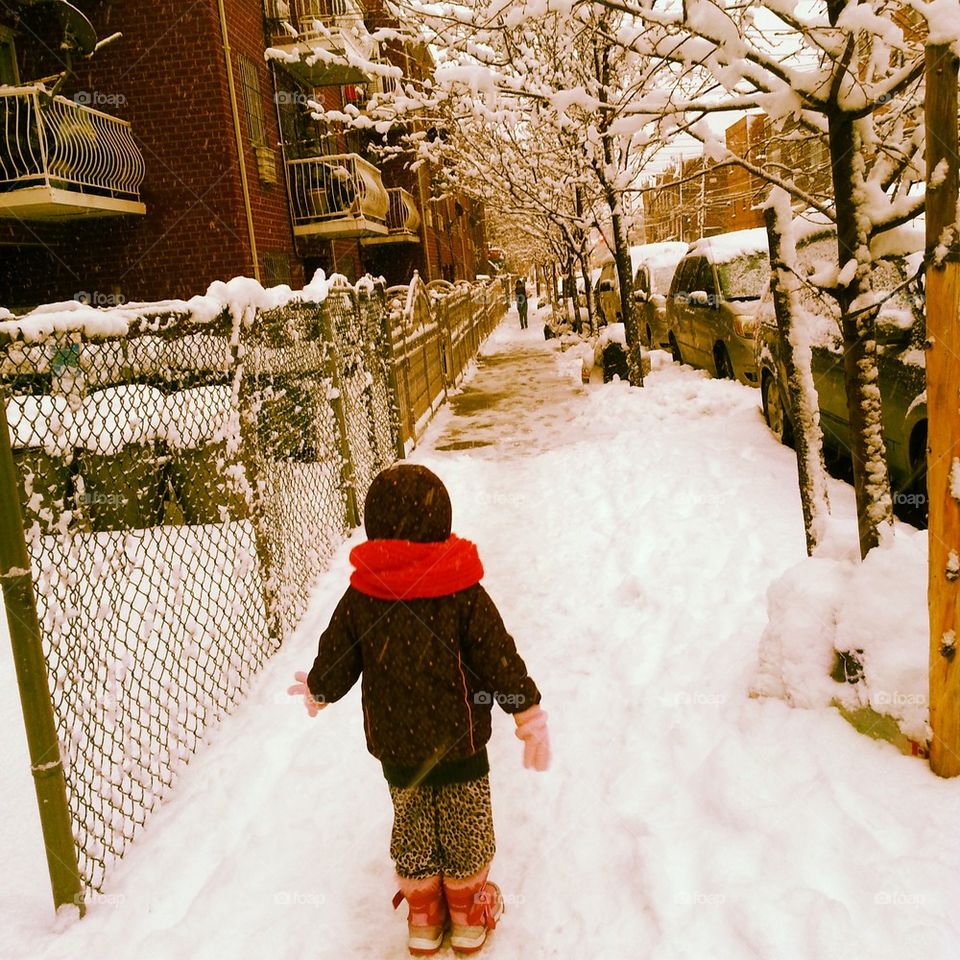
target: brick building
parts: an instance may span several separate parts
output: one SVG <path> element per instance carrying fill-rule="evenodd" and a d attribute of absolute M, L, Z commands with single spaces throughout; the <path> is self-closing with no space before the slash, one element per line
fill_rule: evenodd
<path fill-rule="evenodd" d="M 411 174 L 402 155 L 381 162 L 382 136 L 312 119 L 311 100 L 332 111 L 364 110 L 369 98 L 391 80 L 369 76 L 328 55 L 356 52 L 419 79 L 429 68 L 428 53 L 395 43 L 378 48 L 367 32 L 386 22 L 375 0 L 236 0 L 203 0 L 189 5 L 171 0 L 77 0 L 99 39 L 122 34 L 87 59 L 83 55 L 94 39 L 83 22 L 54 3 L 33 4 L 0 1 L 0 305 L 16 308 L 88 293 L 99 303 L 183 297 L 204 291 L 212 280 L 256 274 L 265 283 L 302 284 L 318 267 L 356 279 L 368 271 L 393 283 L 405 282 L 416 268 L 426 278 L 469 279 L 486 270 L 483 209 L 465 198 L 432 199 L 432 176 L 427 166 Z M 47 93 L 66 64 L 63 46 L 65 27 L 75 49 L 73 68 L 53 99 Z"/>
<path fill-rule="evenodd" d="M 764 226 L 762 210 L 769 188 L 764 178 L 739 165 L 712 165 L 701 157 L 693 157 L 658 175 L 644 192 L 645 241 L 682 240 L 688 242 L 718 233 Z M 832 181 L 826 140 L 790 123 L 773 125 L 764 114 L 747 114 L 725 130 L 725 143 L 730 152 L 758 167 L 789 173 L 801 188 L 809 194 L 829 197 Z"/>
<path fill-rule="evenodd" d="M 727 185 L 725 168 L 710 164 L 702 156 L 688 158 L 678 161 L 674 168 L 660 174 L 644 195 L 645 242 L 683 239 L 689 240 L 722 232 L 726 229 L 726 193 Z"/>

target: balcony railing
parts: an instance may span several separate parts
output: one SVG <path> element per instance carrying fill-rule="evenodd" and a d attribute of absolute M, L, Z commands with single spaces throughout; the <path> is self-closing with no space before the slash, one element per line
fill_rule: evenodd
<path fill-rule="evenodd" d="M 0 87 L 0 217 L 23 219 L 70 219 L 78 217 L 145 213 L 145 206 L 140 200 L 140 189 L 145 173 L 144 161 L 132 135 L 129 123 L 59 96 L 51 97 L 39 87 Z"/>
<path fill-rule="evenodd" d="M 366 238 L 362 242 L 366 245 L 394 243 L 420 243 L 418 230 L 421 220 L 414 197 L 404 188 L 387 188 L 389 203 L 386 223 L 388 231 L 387 236 L 375 236 Z"/>
<path fill-rule="evenodd" d="M 366 30 L 363 21 L 365 7 L 357 0 L 268 0 L 268 17 L 273 56 L 297 79 L 314 86 L 336 85 L 363 82 L 367 76 L 360 68 L 347 62 L 351 57 L 369 60 L 376 56 L 377 46 Z"/>
<path fill-rule="evenodd" d="M 287 161 L 287 180 L 295 235 L 320 235 L 346 238 L 387 234 L 388 197 L 379 169 L 356 154 L 339 154 Z"/>

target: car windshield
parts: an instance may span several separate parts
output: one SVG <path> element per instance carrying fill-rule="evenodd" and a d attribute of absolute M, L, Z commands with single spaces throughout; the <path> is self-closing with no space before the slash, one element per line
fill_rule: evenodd
<path fill-rule="evenodd" d="M 763 251 L 741 255 L 725 263 L 721 263 L 716 266 L 722 297 L 727 300 L 744 300 L 760 298 L 769 284 L 770 274 L 769 257 Z"/>

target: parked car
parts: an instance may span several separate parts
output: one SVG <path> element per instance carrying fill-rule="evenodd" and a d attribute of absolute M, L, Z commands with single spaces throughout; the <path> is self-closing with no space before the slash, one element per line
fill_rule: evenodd
<path fill-rule="evenodd" d="M 634 264 L 634 274 L 632 290 L 640 333 L 648 347 L 669 348 L 669 335 L 666 319 L 666 306 L 667 298 L 677 266 L 690 247 L 687 243 L 679 241 L 667 241 L 658 243 L 646 244 L 636 248 L 637 260 Z"/>
<path fill-rule="evenodd" d="M 649 347 L 668 347 L 665 318 L 666 298 L 676 266 L 688 249 L 688 243 L 676 241 L 636 245 L 629 249 L 632 273 L 632 290 L 636 320 L 643 343 Z M 606 324 L 623 322 L 615 263 L 612 258 L 603 264 L 598 281 L 598 303 Z"/>
<path fill-rule="evenodd" d="M 763 293 L 769 286 L 770 265 L 766 232 L 764 227 L 719 235 L 695 241 L 678 265 L 670 289 L 666 306 L 667 342 L 675 360 L 708 370 L 719 377 L 739 380 L 749 385 L 757 385 L 758 379 L 754 355 L 757 309 Z"/>
<path fill-rule="evenodd" d="M 921 281 L 915 277 L 922 252 L 898 256 L 882 262 L 874 273 L 874 290 L 893 291 L 882 305 L 876 322 L 877 357 L 885 446 L 892 483 L 898 502 L 922 506 L 917 515 L 925 516 L 927 415 L 924 343 L 925 335 L 925 302 Z M 836 304 L 802 287 L 801 302 L 811 340 L 811 366 L 817 393 L 825 450 L 849 457 L 850 433 L 843 364 L 843 347 Z M 755 349 L 756 364 L 759 371 L 762 408 L 767 424 L 781 442 L 792 445 L 794 432 L 787 395 L 785 367 L 772 299 L 769 290 L 760 304 Z M 836 256 L 836 240 L 832 234 L 797 244 L 801 268 L 810 272 L 817 261 L 828 262 Z"/>
<path fill-rule="evenodd" d="M 596 281 L 596 302 L 598 311 L 600 315 L 599 319 L 600 325 L 622 322 L 622 313 L 620 309 L 620 298 L 618 281 L 615 262 L 612 256 L 602 264 L 599 275 Z"/>

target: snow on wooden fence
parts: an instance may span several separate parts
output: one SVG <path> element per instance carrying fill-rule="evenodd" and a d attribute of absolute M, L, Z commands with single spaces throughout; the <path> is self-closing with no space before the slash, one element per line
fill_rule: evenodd
<path fill-rule="evenodd" d="M 310 588 L 350 529 L 360 523 L 360 507 L 372 477 L 413 445 L 507 307 L 507 292 L 501 284 L 426 287 L 416 276 L 410 286 L 388 290 L 373 281 L 317 280 L 302 291 L 263 287 L 244 279 L 213 285 L 205 296 L 174 302 L 96 309 L 77 303 L 51 305 L 0 324 L 0 568 L 55 902 L 81 905 L 86 891 L 101 888 L 106 872 L 171 788 L 180 765 L 197 749 L 207 729 L 242 697 L 248 681 L 295 627 L 305 608 Z"/>

